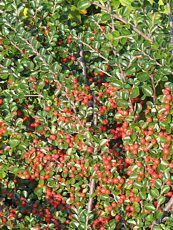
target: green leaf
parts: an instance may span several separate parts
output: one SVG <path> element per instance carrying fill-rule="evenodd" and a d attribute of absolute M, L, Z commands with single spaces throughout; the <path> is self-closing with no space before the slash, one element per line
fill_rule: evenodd
<path fill-rule="evenodd" d="M 136 182 L 135 181 L 134 186 L 138 188 L 142 188 L 142 184 L 138 182 Z"/>
<path fill-rule="evenodd" d="M 102 139 L 100 143 L 100 146 L 103 146 L 108 143 L 108 139 Z"/>
<path fill-rule="evenodd" d="M 90 7 L 91 4 L 90 1 L 86 1 L 88 0 L 84 1 L 79 1 L 77 5 L 79 11 L 80 10 L 84 10 Z"/>
<path fill-rule="evenodd" d="M 155 206 L 151 204 L 146 204 L 145 207 L 146 209 L 151 211 L 155 211 Z"/>
<path fill-rule="evenodd" d="M 157 210 L 155 214 L 156 219 L 158 219 L 162 217 L 163 215 L 163 210 Z"/>
<path fill-rule="evenodd" d="M 13 62 L 9 59 L 6 59 L 4 62 L 4 66 L 7 67 Z"/>
<path fill-rule="evenodd" d="M 159 188 L 161 187 L 162 183 L 163 182 L 159 179 L 156 179 L 155 184 L 156 188 L 160 189 Z"/>
<path fill-rule="evenodd" d="M 143 85 L 142 88 L 143 93 L 147 96 L 152 96 L 153 95 L 153 91 L 152 88 L 148 85 Z"/>
<path fill-rule="evenodd" d="M 164 4 L 163 0 L 159 0 L 158 4 L 160 5 L 158 6 L 164 5 Z"/>
<path fill-rule="evenodd" d="M 3 76 L 1 73 L 1 79 L 5 79 L 4 80 L 8 78 L 8 74 L 3 74 Z M 2 72 L 4 73 L 4 71 Z M 8 72 L 8 71 L 7 70 L 7 72 Z"/>
<path fill-rule="evenodd" d="M 44 180 L 39 180 L 39 183 L 42 187 L 44 184 Z"/>
<path fill-rule="evenodd" d="M 121 88 L 123 84 L 122 83 L 120 80 L 112 79 L 112 78 L 108 80 L 114 82 L 112 83 L 113 85 L 114 86 L 118 88 Z"/>
<path fill-rule="evenodd" d="M 118 0 L 111 0 L 111 5 L 114 7 L 112 8 L 118 9 L 116 8 L 120 5 L 120 1 Z"/>
<path fill-rule="evenodd" d="M 161 193 L 162 194 L 166 193 L 170 191 L 170 187 L 167 185 L 166 185 L 162 188 Z"/>
<path fill-rule="evenodd" d="M 11 148 L 12 148 L 16 147 L 20 142 L 20 140 L 16 139 L 12 139 L 9 141 Z"/>
<path fill-rule="evenodd" d="M 131 93 L 130 97 L 133 98 L 135 98 L 139 96 L 140 92 L 138 86 L 134 86 Z"/>
<path fill-rule="evenodd" d="M 116 227 L 116 223 L 115 219 L 113 219 L 109 221 L 109 225 L 110 229 L 115 229 Z"/>
<path fill-rule="evenodd" d="M 136 225 L 136 221 L 132 219 L 130 219 L 126 221 L 130 224 Z"/>
<path fill-rule="evenodd" d="M 133 205 L 135 208 L 135 210 L 136 212 L 140 212 L 141 210 L 140 204 L 138 202 L 134 202 Z"/>
<path fill-rule="evenodd" d="M 5 178 L 7 173 L 6 172 L 3 168 L 4 167 L 0 167 L 0 179 L 1 179 Z"/>
<path fill-rule="evenodd" d="M 158 201 L 158 204 L 159 206 L 165 202 L 166 198 L 164 196 L 160 196 L 162 197 L 159 197 L 157 201 Z"/>
<path fill-rule="evenodd" d="M 132 2 L 134 1 L 132 0 L 119 0 L 119 1 L 123 6 L 130 7 Z"/>
<path fill-rule="evenodd" d="M 151 191 L 150 192 L 152 197 L 158 197 L 159 195 L 159 191 L 156 189 L 151 189 Z"/>
<path fill-rule="evenodd" d="M 112 42 L 113 41 L 113 37 L 112 33 L 107 33 L 106 36 L 107 39 Z M 109 78 L 109 80 L 110 80 L 110 79 Z"/>
<path fill-rule="evenodd" d="M 152 6 L 154 2 L 154 0 L 147 0 L 149 1 Z"/>
<path fill-rule="evenodd" d="M 41 197 L 42 193 L 42 189 L 38 188 L 36 188 L 35 187 L 34 192 L 38 197 L 39 199 Z"/>
<path fill-rule="evenodd" d="M 154 216 L 151 214 L 147 216 L 146 219 L 148 221 L 153 222 L 154 220 Z"/>
<path fill-rule="evenodd" d="M 101 19 L 102 21 L 106 21 L 110 20 L 110 14 L 109 14 L 106 13 L 102 15 Z"/>
<path fill-rule="evenodd" d="M 119 106 L 125 109 L 128 108 L 129 104 L 129 102 L 125 100 L 120 99 L 119 98 L 116 102 L 118 106 Z"/>
<path fill-rule="evenodd" d="M 18 118 L 16 121 L 16 126 L 21 126 L 23 123 L 23 119 L 22 118 Z"/>
<path fill-rule="evenodd" d="M 120 35 L 119 31 L 115 30 L 117 31 L 113 31 L 112 34 L 114 37 L 115 38 L 119 37 Z"/>
<path fill-rule="evenodd" d="M 142 81 L 143 82 L 148 80 L 149 79 L 149 75 L 147 73 L 143 72 L 141 74 L 140 72 L 137 76 L 138 80 Z"/>

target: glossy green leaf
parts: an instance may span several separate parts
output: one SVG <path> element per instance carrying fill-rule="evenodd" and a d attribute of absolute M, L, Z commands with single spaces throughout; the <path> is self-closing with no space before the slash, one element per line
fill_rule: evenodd
<path fill-rule="evenodd" d="M 159 206 L 165 202 L 166 198 L 167 197 L 162 196 L 158 198 L 158 204 Z"/>
<path fill-rule="evenodd" d="M 118 106 L 119 106 L 125 109 L 129 106 L 129 102 L 125 100 L 118 99 L 116 102 Z"/>
<path fill-rule="evenodd" d="M 135 98 L 139 96 L 140 92 L 139 93 L 139 88 L 136 86 L 134 86 L 130 95 L 131 98 Z"/>
<path fill-rule="evenodd" d="M 132 0 L 119 0 L 120 2 L 123 6 L 127 6 L 128 7 L 132 5 L 130 4 L 134 1 Z"/>
<path fill-rule="evenodd" d="M 83 1 L 78 1 L 78 2 L 77 6 L 79 10 L 84 10 L 90 7 L 91 4 L 89 0 L 81 0 Z"/>
<path fill-rule="evenodd" d="M 11 148 L 12 148 L 16 147 L 20 142 L 20 140 L 16 139 L 12 139 L 9 141 Z"/>
<path fill-rule="evenodd" d="M 150 193 L 152 197 L 159 197 L 159 191 L 156 189 L 151 189 Z"/>
<path fill-rule="evenodd" d="M 168 185 L 164 185 L 162 189 L 161 190 L 162 195 L 163 194 L 169 192 L 170 191 L 170 187 Z"/>
<path fill-rule="evenodd" d="M 148 81 L 146 80 L 150 79 L 149 74 L 148 74 L 144 72 L 140 73 L 137 75 L 138 80 L 140 80 L 141 82 Z"/>
<path fill-rule="evenodd" d="M 152 96 L 153 95 L 153 91 L 152 88 L 148 85 L 143 85 L 142 88 L 143 93 L 147 96 Z"/>
<path fill-rule="evenodd" d="M 111 16 L 110 18 L 110 14 L 106 13 L 102 15 L 101 19 L 102 21 L 106 21 L 110 20 Z"/>
<path fill-rule="evenodd" d="M 154 205 L 150 204 L 145 204 L 145 208 L 148 210 L 152 211 L 156 211 L 154 210 L 156 209 Z"/>

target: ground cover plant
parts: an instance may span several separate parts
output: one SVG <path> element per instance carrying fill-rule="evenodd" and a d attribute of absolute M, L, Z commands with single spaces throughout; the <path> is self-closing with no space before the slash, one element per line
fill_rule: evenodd
<path fill-rule="evenodd" d="M 34 230 L 45 229 L 62 229 L 81 230 L 98 229 L 102 230 L 129 229 L 139 229 L 168 230 L 173 228 L 172 208 L 173 204 L 172 178 L 173 174 L 173 142 L 172 138 L 173 122 L 172 118 L 173 110 L 173 79 L 172 71 L 173 29 L 171 11 L 173 7 L 173 2 L 168 0 L 143 0 L 139 1 L 127 0 L 55 0 L 51 1 L 43 0 L 2 0 L 0 4 L 0 158 L 0 229 L 30 229 Z"/>

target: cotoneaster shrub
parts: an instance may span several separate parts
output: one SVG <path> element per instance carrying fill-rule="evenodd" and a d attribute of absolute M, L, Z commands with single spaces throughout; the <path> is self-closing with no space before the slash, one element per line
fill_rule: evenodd
<path fill-rule="evenodd" d="M 38 1 L 9 1 L 1 1 L 0 40 L 0 88 L 1 92 L 0 101 L 0 229 L 110 229 L 172 229 L 173 225 L 172 210 L 172 197 L 173 149 L 172 134 L 173 124 L 172 120 L 173 108 L 172 59 L 171 52 L 173 48 L 171 42 L 169 14 L 172 6 L 172 2 L 160 0 L 130 1 L 121 0 L 103 1 L 72 0 Z"/>

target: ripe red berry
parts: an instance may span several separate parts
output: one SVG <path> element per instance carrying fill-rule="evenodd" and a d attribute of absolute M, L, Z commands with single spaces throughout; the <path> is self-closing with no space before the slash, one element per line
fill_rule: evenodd
<path fill-rule="evenodd" d="M 0 106 L 3 104 L 3 100 L 4 99 L 0 98 Z"/>
<path fill-rule="evenodd" d="M 101 71 L 97 74 L 101 77 L 105 76 L 105 73 Z"/>
<path fill-rule="evenodd" d="M 121 216 L 120 215 L 116 215 L 115 217 L 116 221 L 120 221 L 121 220 Z"/>

